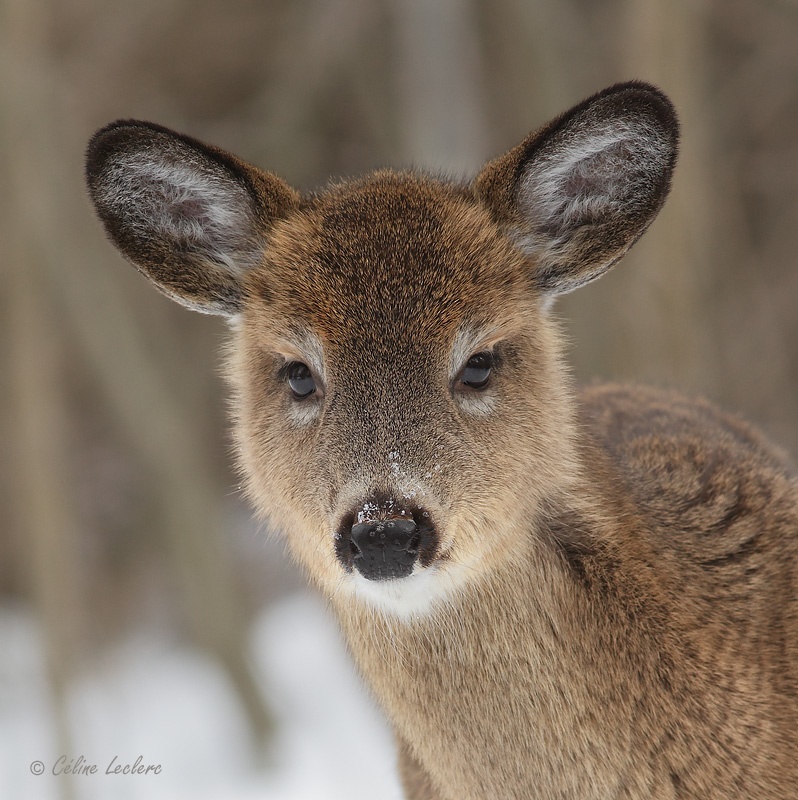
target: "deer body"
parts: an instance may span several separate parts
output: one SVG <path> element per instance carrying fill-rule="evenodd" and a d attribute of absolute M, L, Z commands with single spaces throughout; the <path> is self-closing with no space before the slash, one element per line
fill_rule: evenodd
<path fill-rule="evenodd" d="M 279 179 L 214 148 L 148 123 L 120 122 L 100 131 L 90 143 L 87 172 L 92 199 L 111 237 L 124 254 L 164 292 L 193 309 L 226 315 L 234 325 L 229 367 L 239 457 L 254 503 L 286 537 L 291 551 L 333 606 L 355 661 L 395 730 L 407 797 L 449 800 L 495 798 L 785 798 L 798 796 L 798 486 L 779 454 L 747 426 L 701 403 L 643 389 L 599 388 L 577 395 L 562 363 L 552 299 L 606 272 L 644 230 L 665 199 L 676 152 L 676 121 L 668 100 L 652 87 L 634 83 L 612 87 L 570 110 L 482 170 L 471 186 L 457 186 L 412 173 L 379 172 L 303 198 Z"/>

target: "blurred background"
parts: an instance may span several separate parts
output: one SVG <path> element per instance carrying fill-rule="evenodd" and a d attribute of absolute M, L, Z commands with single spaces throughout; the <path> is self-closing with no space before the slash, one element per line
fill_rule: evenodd
<path fill-rule="evenodd" d="M 634 77 L 654 82 L 672 97 L 682 118 L 684 143 L 670 201 L 645 237 L 613 273 L 559 303 L 579 380 L 622 379 L 673 386 L 747 416 L 794 454 L 798 449 L 798 3 L 794 0 L 135 0 L 0 0 L 0 750 L 0 797 L 45 800 L 96 798 L 397 798 L 390 738 L 353 676 L 322 603 L 310 597 L 279 545 L 251 520 L 231 467 L 220 362 L 224 324 L 186 311 L 157 294 L 106 242 L 84 196 L 82 166 L 84 145 L 94 129 L 120 116 L 153 120 L 224 147 L 306 189 L 380 166 L 419 166 L 466 177 L 555 114 L 610 83 Z M 65 775 L 71 761 L 132 763 L 138 757 L 163 771 L 145 776 Z"/>

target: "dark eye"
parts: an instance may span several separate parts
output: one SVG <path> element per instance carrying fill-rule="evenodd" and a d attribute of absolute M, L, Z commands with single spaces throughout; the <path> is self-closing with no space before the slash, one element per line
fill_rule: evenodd
<path fill-rule="evenodd" d="M 301 362 L 293 361 L 288 364 L 285 369 L 285 374 L 287 382 L 293 394 L 296 399 L 304 399 L 315 393 L 316 389 L 316 385 L 311 372 L 307 365 Z"/>
<path fill-rule="evenodd" d="M 474 355 L 469 359 L 461 373 L 459 381 L 462 384 L 472 389 L 480 390 L 486 387 L 489 381 L 493 362 L 492 354 L 488 352 L 481 352 Z"/>

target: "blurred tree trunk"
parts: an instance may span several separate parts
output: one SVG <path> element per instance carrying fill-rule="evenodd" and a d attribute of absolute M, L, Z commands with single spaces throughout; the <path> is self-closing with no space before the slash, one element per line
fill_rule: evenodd
<path fill-rule="evenodd" d="M 638 275 L 630 277 L 631 302 L 622 306 L 631 312 L 635 335 L 626 337 L 628 357 L 636 374 L 646 374 L 645 364 L 655 361 L 664 371 L 656 376 L 663 382 L 714 395 L 718 378 L 713 368 L 717 363 L 713 345 L 718 309 L 707 289 L 711 282 L 713 248 L 713 211 L 723 199 L 710 189 L 709 148 L 706 140 L 713 123 L 707 102 L 704 21 L 699 4 L 685 0 L 628 0 L 627 10 L 628 72 L 661 86 L 674 101 L 682 122 L 680 152 L 671 195 L 656 222 L 636 249 L 634 266 Z"/>
<path fill-rule="evenodd" d="M 280 80 L 266 81 L 244 124 L 248 126 L 248 138 L 268 159 L 275 169 L 302 188 L 326 178 L 330 168 L 324 158 L 329 152 L 329 129 L 324 108 L 336 105 L 329 100 L 336 95 L 336 80 L 346 75 L 347 66 L 358 65 L 354 55 L 361 53 L 365 39 L 375 36 L 379 25 L 377 4 L 360 0 L 311 0 L 306 3 L 288 3 L 281 10 L 290 35 L 273 41 L 275 70 Z M 242 128 L 242 119 L 234 122 L 239 135 Z M 372 76 L 357 75 L 359 80 L 368 81 Z"/>
<path fill-rule="evenodd" d="M 163 506 L 169 509 L 167 529 L 174 573 L 189 626 L 196 640 L 220 660 L 242 699 L 255 733 L 262 739 L 270 732 L 271 721 L 246 658 L 246 622 L 229 552 L 221 537 L 220 490 L 210 465 L 210 456 L 199 443 L 194 416 L 167 389 L 166 375 L 181 368 L 179 348 L 160 348 L 157 362 L 144 344 L 143 325 L 131 316 L 129 300 L 104 263 L 112 251 L 96 254 L 88 243 L 99 240 L 90 228 L 89 206 L 74 203 L 83 192 L 80 155 L 85 147 L 69 114 L 69 88 L 62 85 L 45 43 L 44 6 L 34 0 L 5 0 L 4 53 L 13 55 L 4 65 L 7 94 L 3 130 L 11 157 L 6 165 L 13 188 L 8 228 L 17 251 L 8 265 L 15 274 L 14 320 L 19 414 L 26 423 L 18 427 L 18 447 L 23 468 L 19 510 L 36 537 L 31 547 L 34 561 L 32 593 L 39 598 L 52 662 L 53 685 L 62 693 L 71 660 L 64 634 L 81 614 L 74 613 L 76 539 L 70 538 L 77 525 L 69 500 L 69 484 L 63 451 L 68 426 L 64 411 L 64 386 L 59 382 L 57 344 L 64 339 L 62 320 L 88 363 L 117 423 L 153 478 L 152 491 L 161 490 Z M 57 301 L 58 314 L 46 306 L 48 296 Z"/>
<path fill-rule="evenodd" d="M 445 171 L 460 176 L 471 174 L 489 155 L 484 96 L 484 74 L 474 4 L 469 0 L 388 0 L 394 32 L 395 74 L 400 144 L 403 158 L 416 166 Z"/>
<path fill-rule="evenodd" d="M 43 266 L 42 239 L 53 236 L 36 193 L 49 188 L 28 171 L 37 167 L 19 151 L 32 130 L 48 123 L 30 100 L 29 87 L 31 63 L 26 54 L 41 48 L 36 8 L 24 0 L 3 0 L 0 30 L 3 88 L 0 134 L 4 191 L 0 194 L 0 213 L 5 234 L 3 238 L 4 289 L 7 294 L 8 315 L 5 324 L 9 353 L 11 405 L 17 423 L 10 432 L 12 439 L 14 525 L 17 536 L 14 552 L 23 554 L 23 577 L 40 626 L 46 673 L 52 693 L 56 745 L 61 753 L 73 753 L 67 713 L 67 688 L 75 666 L 76 655 L 85 641 L 86 608 L 80 589 L 78 523 L 71 497 L 67 466 L 67 416 L 61 384 L 64 348 L 51 291 Z M 73 778 L 62 773 L 58 779 L 62 798 L 74 797 Z"/>

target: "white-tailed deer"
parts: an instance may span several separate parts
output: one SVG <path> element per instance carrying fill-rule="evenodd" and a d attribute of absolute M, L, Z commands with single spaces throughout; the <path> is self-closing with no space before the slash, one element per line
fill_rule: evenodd
<path fill-rule="evenodd" d="M 563 365 L 557 325 L 548 312 L 554 298 L 602 275 L 649 225 L 667 195 L 677 147 L 677 123 L 671 102 L 652 86 L 629 82 L 609 88 L 574 107 L 486 166 L 470 185 L 456 185 L 416 173 L 383 171 L 303 197 L 278 178 L 217 149 L 150 123 L 120 120 L 99 131 L 88 146 L 87 176 L 92 200 L 113 242 L 160 290 L 192 309 L 228 316 L 233 326 L 228 370 L 234 398 L 234 433 L 250 495 L 335 610 L 353 657 L 395 731 L 407 797 L 454 800 L 660 798 L 798 798 L 798 484 L 779 454 L 747 425 L 710 407 L 661 392 L 610 386 L 576 392 Z"/>

